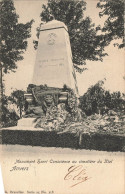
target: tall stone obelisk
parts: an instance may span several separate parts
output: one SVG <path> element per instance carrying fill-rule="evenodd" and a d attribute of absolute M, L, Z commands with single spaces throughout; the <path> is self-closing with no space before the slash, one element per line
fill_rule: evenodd
<path fill-rule="evenodd" d="M 70 43 L 69 39 L 68 30 L 65 24 L 62 22 L 55 20 L 53 20 L 41 26 L 40 34 L 39 38 L 38 47 L 35 65 L 34 70 L 33 81 L 32 83 L 36 85 L 42 85 L 46 84 L 48 86 L 53 87 L 57 87 L 62 88 L 65 84 L 69 87 L 74 90 L 74 91 L 78 96 L 78 91 L 75 73 L 72 61 L 72 55 Z"/>

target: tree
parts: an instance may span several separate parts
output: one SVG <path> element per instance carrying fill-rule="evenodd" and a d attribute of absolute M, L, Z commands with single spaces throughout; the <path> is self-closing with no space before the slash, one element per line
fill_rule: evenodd
<path fill-rule="evenodd" d="M 16 11 L 14 5 L 13 0 L 2 0 L 0 3 L 0 27 L 1 25 L 0 32 L 0 37 L 1 41 L 0 50 L 0 60 L 1 58 L 0 67 L 0 112 L 2 113 L 1 108 L 2 110 L 2 95 L 3 91 L 2 82 L 2 73 L 7 73 L 11 71 L 13 71 L 14 72 L 17 67 L 17 61 L 22 60 L 23 60 L 23 54 L 26 49 L 28 44 L 27 39 L 28 38 L 32 35 L 30 35 L 31 30 L 31 26 L 33 22 L 33 20 L 30 21 L 25 24 L 17 22 L 19 17 L 16 13 Z M 1 119 L 1 114 L 0 117 Z"/>
<path fill-rule="evenodd" d="M 86 113 L 86 115 L 90 115 L 96 113 L 103 114 L 109 111 L 110 110 L 112 110 L 116 112 L 123 112 L 125 109 L 125 103 L 124 94 L 122 94 L 119 92 L 115 92 L 111 93 L 108 91 L 103 89 L 103 85 L 104 83 L 103 81 L 99 81 L 99 82 L 95 84 L 96 85 L 90 87 L 84 95 L 80 97 L 80 109 L 81 107 L 82 111 Z"/>
<path fill-rule="evenodd" d="M 19 16 L 16 13 L 16 11 L 14 7 L 14 4 L 12 0 L 2 0 L 0 3 L 0 17 L 1 33 L 1 50 L 0 55 L 1 61 L 1 65 L 4 73 L 6 73 L 11 70 L 12 71 L 14 71 L 17 67 L 17 66 L 16 62 L 23 59 L 22 53 L 23 54 L 27 47 L 27 37 L 28 39 L 31 35 L 30 34 L 31 30 L 31 26 L 33 22 L 33 20 L 25 24 L 19 23 L 18 24 L 18 20 Z"/>
<path fill-rule="evenodd" d="M 99 81 L 98 83 L 93 86 L 90 87 L 87 91 L 80 99 L 80 108 L 88 115 L 89 115 L 96 113 L 100 113 L 98 114 L 102 113 L 102 112 L 105 107 L 105 100 L 104 95 L 105 97 L 105 92 L 102 86 L 103 86 L 104 82 L 103 81 Z"/>
<path fill-rule="evenodd" d="M 101 35 L 97 35 L 98 30 L 97 29 L 89 17 L 84 18 L 84 12 L 86 9 L 86 4 L 84 0 L 77 0 L 79 1 L 70 0 L 66 1 L 62 0 L 48 0 L 48 1 L 47 5 L 43 5 L 41 15 L 40 13 L 42 23 L 50 21 L 54 19 L 57 20 L 64 22 L 67 25 L 71 44 L 71 47 L 73 55 L 73 60 L 74 66 L 78 71 L 82 72 L 82 70 L 81 65 L 85 65 L 85 61 L 88 60 L 96 60 L 94 61 L 101 60 L 106 54 L 102 52 L 104 51 L 104 47 L 102 43 L 103 41 L 103 36 Z M 38 27 L 37 30 L 37 37 L 39 37 L 40 27 Z M 38 43 L 35 40 L 34 43 Z"/>
<path fill-rule="evenodd" d="M 113 92 L 111 95 L 111 101 L 112 109 L 115 111 L 119 111 L 123 110 L 125 113 L 125 105 L 124 94 L 122 94 L 119 92 Z"/>
<path fill-rule="evenodd" d="M 16 90 L 14 91 L 13 91 L 11 95 L 12 99 L 12 102 L 16 104 L 17 106 L 17 108 L 19 108 L 20 119 L 22 116 L 22 112 L 25 104 L 24 95 L 24 91 L 20 90 Z"/>
<path fill-rule="evenodd" d="M 2 104 L 2 126 L 4 127 L 8 127 L 15 126 L 17 123 L 17 119 L 18 121 L 19 117 L 14 109 L 11 109 L 7 106 L 14 101 L 11 100 L 13 100 L 11 96 L 7 96 L 4 94 L 3 93 Z"/>
<path fill-rule="evenodd" d="M 125 46 L 124 37 L 124 0 L 100 0 L 100 1 L 97 5 L 97 7 L 102 9 L 102 10 L 99 14 L 100 17 L 105 16 L 107 16 L 107 18 L 104 24 L 104 27 L 102 28 L 102 32 L 105 32 L 104 40 L 106 45 L 107 45 L 114 39 L 122 39 L 122 44 L 117 44 L 119 48 L 123 48 Z"/>

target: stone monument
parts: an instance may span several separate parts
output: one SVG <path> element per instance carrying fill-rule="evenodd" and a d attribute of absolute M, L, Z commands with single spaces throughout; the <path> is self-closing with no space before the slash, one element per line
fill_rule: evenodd
<path fill-rule="evenodd" d="M 76 119 L 78 107 L 77 102 L 78 104 L 78 91 L 76 78 L 74 69 L 72 61 L 72 55 L 70 43 L 69 39 L 68 30 L 64 23 L 56 20 L 53 20 L 41 26 L 38 46 L 35 65 L 34 66 L 34 71 L 32 83 L 28 85 L 27 92 L 25 95 L 26 103 L 25 110 L 26 114 L 18 123 L 18 125 L 23 126 L 27 126 L 29 121 L 29 127 L 35 127 L 34 122 L 35 120 L 37 126 L 45 128 L 49 125 L 54 126 L 53 128 L 58 128 L 59 124 L 64 122 L 67 118 Z M 44 124 L 47 123 L 48 125 Z"/>
<path fill-rule="evenodd" d="M 78 90 L 77 86 L 75 73 L 72 61 L 72 55 L 70 43 L 69 39 L 68 30 L 65 24 L 62 22 L 55 20 L 53 20 L 41 26 L 37 53 L 35 65 L 34 70 L 33 81 L 32 83 L 36 85 L 42 85 L 46 84 L 48 86 L 53 87 L 57 87 L 62 88 L 65 84 L 70 88 L 74 90 L 75 94 L 79 95 L 78 94 Z"/>

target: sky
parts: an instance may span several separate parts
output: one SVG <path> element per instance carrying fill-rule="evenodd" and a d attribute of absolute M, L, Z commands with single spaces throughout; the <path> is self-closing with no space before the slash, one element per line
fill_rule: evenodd
<path fill-rule="evenodd" d="M 48 3 L 47 2 L 47 0 L 14 0 L 14 4 L 16 9 L 16 11 L 20 18 L 19 17 L 19 22 L 25 23 L 31 20 L 32 19 L 36 20 L 35 21 L 32 26 L 32 30 L 31 33 L 32 35 L 30 39 L 28 39 L 28 46 L 27 50 L 24 55 L 24 60 L 21 61 L 17 63 L 18 69 L 17 67 L 16 73 L 11 73 L 4 76 L 5 84 L 5 91 L 6 95 L 10 95 L 11 92 L 16 89 L 26 90 L 27 86 L 32 82 L 34 66 L 35 65 L 36 53 L 37 51 L 34 50 L 33 44 L 33 40 L 36 40 L 36 28 L 39 26 L 40 22 L 40 14 L 42 10 L 42 4 Z M 76 73 L 79 92 L 80 95 L 82 95 L 86 92 L 89 87 L 95 84 L 100 80 L 105 80 L 105 84 L 104 85 L 105 89 L 112 91 L 110 92 L 117 91 L 125 92 L 124 81 L 123 77 L 125 72 L 125 65 L 124 50 L 113 46 L 113 42 L 104 50 L 109 54 L 103 60 L 103 62 L 98 61 L 87 61 L 85 66 L 89 69 L 80 74 L 81 73 Z M 99 13 L 100 9 L 96 8 L 97 0 L 86 0 L 87 4 L 85 15 L 86 16 L 90 16 L 91 19 L 94 24 L 103 26 L 103 24 L 105 20 L 105 18 L 101 18 L 99 17 Z"/>

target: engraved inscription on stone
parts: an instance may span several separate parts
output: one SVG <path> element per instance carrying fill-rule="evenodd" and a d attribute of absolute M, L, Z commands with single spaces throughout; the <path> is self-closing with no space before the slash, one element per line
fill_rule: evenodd
<path fill-rule="evenodd" d="M 63 66 L 64 64 L 64 58 L 53 58 L 55 59 L 45 60 L 39 60 L 39 66 L 40 68 L 50 66 Z M 59 62 L 60 63 L 55 63 L 55 62 Z M 54 63 L 53 64 L 53 62 L 54 62 Z"/>

